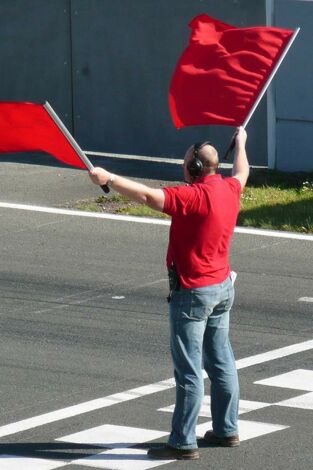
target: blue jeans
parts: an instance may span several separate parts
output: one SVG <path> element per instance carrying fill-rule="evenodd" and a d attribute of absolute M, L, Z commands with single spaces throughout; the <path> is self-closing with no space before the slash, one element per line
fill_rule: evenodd
<path fill-rule="evenodd" d="M 238 418 L 239 390 L 238 377 L 233 354 L 229 339 L 229 314 L 234 298 L 234 289 L 230 277 L 220 284 L 194 289 L 181 289 L 173 293 L 170 305 L 170 318 L 171 348 L 176 384 L 176 402 L 172 422 L 172 431 L 168 441 L 171 446 L 182 449 L 190 449 L 197 448 L 196 427 L 204 393 L 204 388 L 202 368 L 203 364 L 211 382 L 211 409 L 214 434 L 221 438 L 238 434 L 237 422 Z"/>

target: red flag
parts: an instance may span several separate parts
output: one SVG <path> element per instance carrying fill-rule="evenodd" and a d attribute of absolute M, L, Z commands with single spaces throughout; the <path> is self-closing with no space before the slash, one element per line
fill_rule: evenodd
<path fill-rule="evenodd" d="M 192 30 L 189 45 L 183 53 L 177 64 L 170 86 L 169 97 L 170 110 L 174 124 L 178 129 L 185 126 L 215 124 L 238 126 L 243 124 L 267 80 L 295 31 L 270 27 L 261 27 L 239 28 L 223 23 L 205 14 L 193 18 L 189 25 Z"/>
<path fill-rule="evenodd" d="M 43 105 L 31 103 L 5 102 L 0 102 L 0 153 L 9 153 L 35 151 L 41 151 L 46 152 L 65 163 L 80 168 L 86 169 L 86 165 L 81 160 L 76 152 L 45 109 Z"/>

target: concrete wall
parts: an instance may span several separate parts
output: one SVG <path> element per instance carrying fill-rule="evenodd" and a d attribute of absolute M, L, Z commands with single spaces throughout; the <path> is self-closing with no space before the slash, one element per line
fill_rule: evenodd
<path fill-rule="evenodd" d="M 88 0 L 73 0 L 72 5 L 73 9 L 73 63 L 75 80 L 74 89 L 75 130 L 78 138 L 84 148 L 122 153 L 133 153 L 141 155 L 170 156 L 180 156 L 192 142 L 203 139 L 216 141 L 223 153 L 234 129 L 211 126 L 207 127 L 187 128 L 178 131 L 174 128 L 169 114 L 167 98 L 169 82 L 178 58 L 188 43 L 189 33 L 188 22 L 196 15 L 203 12 L 239 26 L 265 23 L 265 10 L 263 2 L 250 0 L 240 1 L 221 0 L 217 1 L 183 0 Z M 251 159 L 254 163 L 267 164 L 265 99 L 251 123 L 250 130 Z"/>
<path fill-rule="evenodd" d="M 0 0 L 0 55 L 2 66 L 0 78 L 0 100 L 49 101 L 71 130 L 82 147 L 89 150 L 154 156 L 181 157 L 186 147 L 191 143 L 200 139 L 213 140 L 223 154 L 233 132 L 232 128 L 217 126 L 188 128 L 177 131 L 172 124 L 168 110 L 167 95 L 169 82 L 177 60 L 187 44 L 189 35 L 188 23 L 192 17 L 200 13 L 206 13 L 237 26 L 258 25 L 265 24 L 265 2 L 260 0 L 58 0 Z M 248 147 L 251 163 L 258 164 L 267 164 L 267 131 L 266 101 L 264 98 L 249 125 L 249 140 Z"/>
<path fill-rule="evenodd" d="M 281 68 L 281 73 L 278 74 L 275 86 L 276 118 L 276 168 L 285 171 L 313 171 L 313 64 L 312 55 L 313 33 L 313 2 L 301 0 L 275 0 L 274 19 L 276 25 L 294 29 L 299 26 L 301 29 Z"/>
<path fill-rule="evenodd" d="M 1 65 L 0 82 L 0 100 L 4 101 L 9 100 L 41 102 L 47 100 L 51 102 L 68 127 L 72 130 L 72 85 L 70 20 L 69 1 L 63 0 L 52 1 L 46 0 L 0 0 L 0 61 Z"/>

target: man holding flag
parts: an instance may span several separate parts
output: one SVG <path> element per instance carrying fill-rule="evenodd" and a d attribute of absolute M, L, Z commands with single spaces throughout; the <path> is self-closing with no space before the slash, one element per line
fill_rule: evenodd
<path fill-rule="evenodd" d="M 240 196 L 249 175 L 249 166 L 245 150 L 246 134 L 244 128 L 238 128 L 235 138 L 235 153 L 232 177 L 223 179 L 217 172 L 218 158 L 216 149 L 208 142 L 193 145 L 187 150 L 184 161 L 184 178 L 189 185 L 156 189 L 110 173 L 99 167 L 91 170 L 89 174 L 94 184 L 111 186 L 114 190 L 135 201 L 172 216 L 167 261 L 167 265 L 170 275 L 170 317 L 171 349 L 176 381 L 176 404 L 168 444 L 159 448 L 151 448 L 147 453 L 152 459 L 199 459 L 195 430 L 204 392 L 202 369 L 202 358 L 211 383 L 211 405 L 213 425 L 213 432 L 208 431 L 204 438 L 211 444 L 231 447 L 239 445 L 237 422 L 239 395 L 238 379 L 234 358 L 229 340 L 229 313 L 233 303 L 234 291 L 231 279 L 228 255 L 230 242 L 235 227 L 240 205 Z"/>
<path fill-rule="evenodd" d="M 202 360 L 211 382 L 211 395 L 212 431 L 207 431 L 204 438 L 211 445 L 234 447 L 240 444 L 237 422 L 238 418 L 239 388 L 235 362 L 229 339 L 229 313 L 233 303 L 234 293 L 228 258 L 230 241 L 234 230 L 240 206 L 240 196 L 250 172 L 245 149 L 246 137 L 245 128 L 299 31 L 265 27 L 237 28 L 203 14 L 194 18 L 190 23 L 191 33 L 189 43 L 177 64 L 170 84 L 169 103 L 172 119 L 176 128 L 197 125 L 222 125 L 239 126 L 235 138 L 235 153 L 232 177 L 223 179 L 216 172 L 218 165 L 217 152 L 209 142 L 194 145 L 187 150 L 184 162 L 184 176 L 188 186 L 161 189 L 154 189 L 111 174 L 99 168 L 90 171 L 90 176 L 96 184 L 109 185 L 122 194 L 172 216 L 167 260 L 170 282 L 170 315 L 171 349 L 176 381 L 176 402 L 168 445 L 149 449 L 148 456 L 157 459 L 199 459 L 196 436 L 196 426 L 203 396 Z"/>

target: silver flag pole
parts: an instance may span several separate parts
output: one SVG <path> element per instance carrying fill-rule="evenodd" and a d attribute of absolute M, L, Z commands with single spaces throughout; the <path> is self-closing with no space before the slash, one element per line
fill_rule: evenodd
<path fill-rule="evenodd" d="M 90 172 L 94 167 L 84 152 L 80 147 L 74 138 L 68 130 L 64 124 L 48 102 L 46 101 L 43 105 L 47 112 L 63 134 L 67 140 L 76 152 L 81 160 L 82 160 Z M 109 193 L 109 187 L 106 185 L 102 185 L 101 187 L 105 193 Z"/>
<path fill-rule="evenodd" d="M 286 56 L 295 39 L 300 31 L 300 26 L 294 32 L 289 41 L 283 52 L 264 85 L 257 99 L 249 112 L 249 113 L 242 125 L 243 128 L 245 128 L 249 122 L 252 116 L 261 100 L 273 79 L 276 73 Z M 227 160 L 228 156 L 235 147 L 235 138 L 233 137 L 229 146 L 225 154 L 224 159 Z"/>
<path fill-rule="evenodd" d="M 252 107 L 242 126 L 243 127 L 245 128 L 250 120 L 259 103 L 264 95 L 266 91 L 274 77 L 277 71 L 285 58 L 290 48 L 297 36 L 300 30 L 299 26 L 294 32 L 290 39 L 281 56 L 272 71 L 264 85 L 256 101 Z"/>

